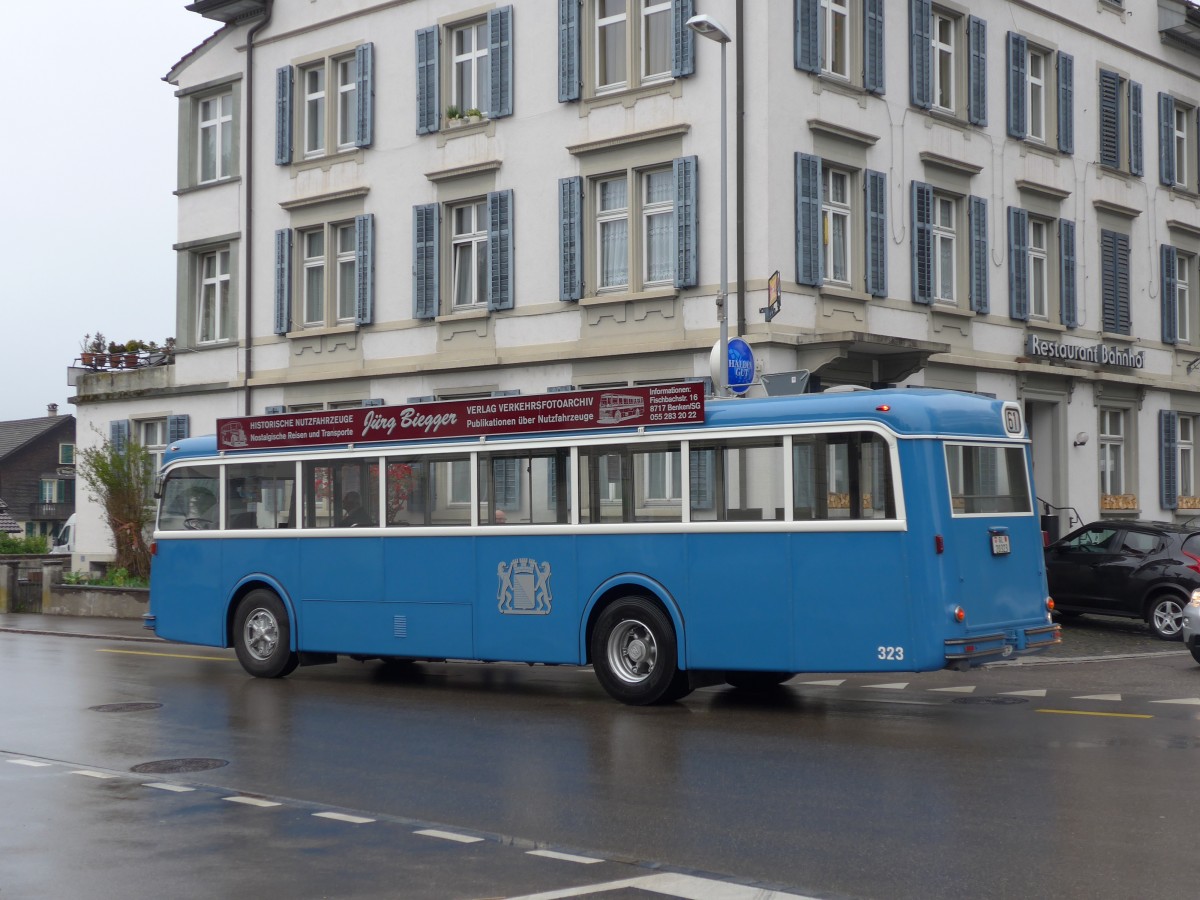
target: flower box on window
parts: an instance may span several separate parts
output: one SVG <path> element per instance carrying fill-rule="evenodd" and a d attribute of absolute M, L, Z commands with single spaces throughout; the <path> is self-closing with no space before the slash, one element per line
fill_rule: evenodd
<path fill-rule="evenodd" d="M 1137 499 L 1136 495 L 1130 494 L 1122 494 L 1118 495 L 1101 495 L 1101 509 L 1108 510 L 1133 510 L 1137 509 Z"/>
<path fill-rule="evenodd" d="M 1178 499 L 1178 508 L 1182 510 L 1195 510 L 1200 509 L 1200 497 L 1196 496 L 1180 496 Z"/>

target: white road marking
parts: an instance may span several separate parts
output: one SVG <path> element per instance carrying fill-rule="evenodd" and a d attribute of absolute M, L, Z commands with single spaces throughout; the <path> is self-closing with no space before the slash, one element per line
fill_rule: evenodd
<path fill-rule="evenodd" d="M 421 829 L 413 833 L 428 836 L 463 843 L 473 843 L 482 841 L 483 838 L 435 829 Z"/>
<path fill-rule="evenodd" d="M 510 898 L 508 900 L 562 900 L 624 889 L 633 888 L 686 900 L 816 900 L 810 896 L 767 890 L 683 874 L 661 873 L 653 875 Z"/>
<path fill-rule="evenodd" d="M 73 774 L 100 779 L 109 779 L 118 777 L 117 775 L 113 774 L 89 770 L 76 770 L 69 773 Z"/>
<path fill-rule="evenodd" d="M 312 814 L 316 817 L 320 817 L 355 824 L 366 824 L 375 822 L 376 820 L 371 818 L 355 816 L 347 814 L 334 812 L 319 812 Z"/>
<path fill-rule="evenodd" d="M 222 798 L 226 801 L 246 805 L 265 808 L 281 806 L 281 803 L 253 797 L 243 796 L 231 796 Z"/>
<path fill-rule="evenodd" d="M 22 759 L 12 759 L 6 761 L 12 764 L 21 765 L 29 767 L 47 767 L 51 765 L 50 763 L 32 760 Z"/>
<path fill-rule="evenodd" d="M 174 792 L 194 792 L 195 788 L 186 786 L 167 783 L 143 783 L 144 787 Z"/>
<path fill-rule="evenodd" d="M 878 689 L 901 690 L 908 687 L 908 683 L 888 683 L 884 684 L 876 684 L 864 685 L 861 687 L 868 688 Z"/>
<path fill-rule="evenodd" d="M 581 856 L 548 850 L 539 850 L 527 851 L 527 855 L 530 855 L 577 863 L 584 864 L 591 864 L 603 862 L 605 860 L 598 858 Z"/>
<path fill-rule="evenodd" d="M 957 686 L 953 687 L 947 687 L 928 689 L 932 692 L 971 693 L 972 693 L 976 690 L 976 686 Z"/>
<path fill-rule="evenodd" d="M 1170 699 L 1150 701 L 1154 703 L 1169 704 L 1196 705 L 1200 705 L 1200 698 L 1183 698 L 1179 699 Z"/>
<path fill-rule="evenodd" d="M 1039 697 L 1045 697 L 1048 692 L 1044 689 L 1040 689 L 1036 690 L 1013 691 L 1005 692 L 1001 692 L 1001 695 L 1012 696 Z"/>
<path fill-rule="evenodd" d="M 1119 702 L 1123 699 L 1121 694 L 1102 694 L 1098 695 L 1084 695 L 1071 697 L 1073 699 L 1102 701 Z"/>
<path fill-rule="evenodd" d="M 832 680 L 820 680 L 799 682 L 802 684 L 820 686 L 839 686 L 845 683 L 845 679 L 836 679 Z"/>

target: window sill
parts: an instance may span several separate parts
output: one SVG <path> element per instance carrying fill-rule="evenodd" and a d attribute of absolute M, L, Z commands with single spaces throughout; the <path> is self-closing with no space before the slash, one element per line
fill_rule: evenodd
<path fill-rule="evenodd" d="M 636 301 L 671 299 L 678 297 L 678 292 L 674 287 L 639 292 L 623 293 L 609 293 L 584 297 L 578 301 L 580 306 L 596 306 Z"/>
<path fill-rule="evenodd" d="M 290 168 L 293 178 L 300 172 L 316 169 L 329 170 L 335 165 L 350 161 L 362 163 L 364 154 L 363 149 L 358 147 L 318 156 L 306 157 L 294 161 L 286 168 Z"/>
<path fill-rule="evenodd" d="M 173 195 L 180 196 L 196 192 L 232 184 L 240 183 L 242 179 L 237 175 L 222 179 L 190 185 L 173 191 Z"/>
<path fill-rule="evenodd" d="M 439 323 L 487 318 L 491 314 L 486 306 L 473 307 L 456 310 L 449 313 L 439 315 L 435 317 L 434 321 Z"/>
<path fill-rule="evenodd" d="M 298 330 L 290 331 L 283 336 L 289 339 L 298 339 L 353 333 L 360 329 L 357 325 L 350 323 L 333 326 L 318 326 L 302 327 Z"/>
<path fill-rule="evenodd" d="M 1031 155 L 1047 159 L 1057 166 L 1061 165 L 1063 157 L 1071 155 L 1063 152 L 1047 141 L 1037 141 L 1028 137 L 1023 139 L 1011 138 L 1020 144 L 1020 155 L 1023 157 Z"/>
<path fill-rule="evenodd" d="M 939 109 L 922 109 L 918 107 L 918 111 L 924 113 L 926 117 L 926 127 L 931 128 L 935 124 L 939 124 L 959 130 L 966 135 L 983 126 L 973 126 L 964 115 L 960 116 L 959 114 Z"/>
<path fill-rule="evenodd" d="M 1100 331 L 1100 339 L 1103 341 L 1112 341 L 1131 345 L 1139 342 L 1139 338 L 1133 335 Z"/>
<path fill-rule="evenodd" d="M 826 90 L 856 99 L 864 98 L 872 95 L 861 85 L 841 76 L 824 72 L 813 73 L 813 92 L 819 94 Z"/>
<path fill-rule="evenodd" d="M 591 109 L 620 104 L 631 109 L 640 99 L 667 94 L 678 100 L 682 95 L 681 79 L 668 77 L 664 80 L 603 93 L 593 93 L 585 97 L 581 102 L 581 114 L 586 115 Z"/>
<path fill-rule="evenodd" d="M 854 290 L 836 285 L 821 285 L 818 289 L 819 295 L 823 298 L 856 302 L 866 304 L 870 302 L 872 298 L 868 293 Z"/>
<path fill-rule="evenodd" d="M 949 317 L 971 319 L 975 318 L 977 314 L 974 310 L 965 309 L 957 305 L 953 305 L 941 303 L 935 300 L 929 307 L 931 312 Z"/>
<path fill-rule="evenodd" d="M 1057 334 L 1065 334 L 1068 330 L 1066 326 L 1046 320 L 1037 320 L 1031 319 L 1026 324 L 1027 330 L 1035 330 L 1051 332 Z"/>

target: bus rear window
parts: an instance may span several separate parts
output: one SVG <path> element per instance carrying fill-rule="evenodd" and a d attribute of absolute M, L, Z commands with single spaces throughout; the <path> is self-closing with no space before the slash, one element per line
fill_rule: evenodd
<path fill-rule="evenodd" d="M 1009 446 L 947 444 L 945 450 L 953 515 L 968 515 L 1006 513 L 1031 513 L 1032 507 L 1023 446 Z"/>

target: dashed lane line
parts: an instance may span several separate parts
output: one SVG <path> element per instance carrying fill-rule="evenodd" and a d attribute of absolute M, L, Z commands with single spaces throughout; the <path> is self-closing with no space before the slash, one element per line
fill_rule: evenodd
<path fill-rule="evenodd" d="M 415 834 L 462 843 L 476 843 L 484 840 L 484 838 L 436 829 L 421 829 L 414 832 Z"/>
<path fill-rule="evenodd" d="M 281 803 L 260 798 L 240 795 L 222 797 L 223 800 L 233 803 L 263 808 L 276 807 L 282 806 Z"/>
<path fill-rule="evenodd" d="M 770 890 L 684 874 L 661 873 L 652 875 L 508 898 L 508 900 L 563 900 L 632 889 L 640 890 L 684 900 L 816 900 L 810 896 Z"/>
<path fill-rule="evenodd" d="M 551 859 L 582 864 L 592 864 L 604 862 L 602 858 L 588 857 L 549 850 L 541 849 L 527 851 L 527 855 L 542 857 Z"/>
<path fill-rule="evenodd" d="M 11 759 L 6 761 L 15 765 L 19 765 L 29 767 L 47 767 L 53 765 L 50 763 L 25 759 Z"/>
<path fill-rule="evenodd" d="M 373 818 L 357 816 L 348 814 L 330 811 L 313 812 L 313 816 L 353 824 L 368 824 L 375 823 L 377 820 Z"/>
<path fill-rule="evenodd" d="M 1147 714 L 1140 714 L 1120 713 L 1100 711 L 1076 710 L 1069 710 L 1041 708 L 1034 710 L 1039 713 L 1101 717 L 1140 719 L 1151 719 L 1155 716 Z"/>

